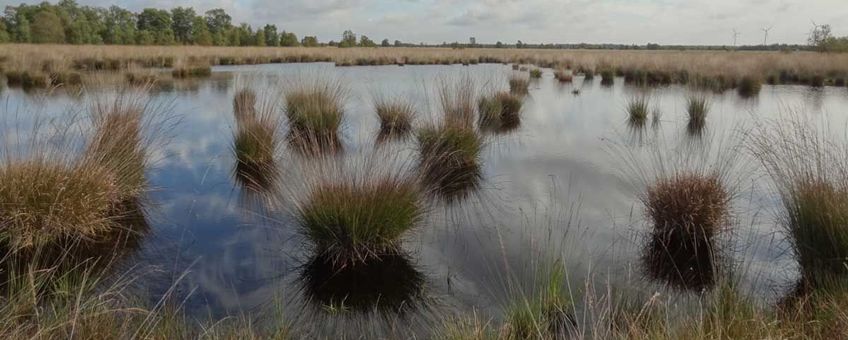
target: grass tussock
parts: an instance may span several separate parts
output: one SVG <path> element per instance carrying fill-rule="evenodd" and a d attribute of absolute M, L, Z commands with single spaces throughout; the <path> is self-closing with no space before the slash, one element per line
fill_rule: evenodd
<path fill-rule="evenodd" d="M 402 235 L 412 229 L 420 222 L 424 211 L 417 182 L 411 178 L 398 175 L 390 175 L 384 177 L 344 180 L 328 180 L 317 185 L 311 192 L 307 201 L 298 207 L 298 218 L 303 232 L 313 243 L 319 253 L 340 268 L 355 263 L 362 263 L 372 258 L 379 258 L 382 254 L 398 252 Z"/>
<path fill-rule="evenodd" d="M 478 103 L 479 121 L 481 127 L 504 131 L 511 130 L 517 127 L 520 123 L 520 118 L 521 108 L 523 104 L 521 96 L 508 92 L 496 92 L 494 95 L 481 97 Z"/>
<path fill-rule="evenodd" d="M 628 114 L 628 117 L 631 122 L 639 122 L 643 125 L 646 120 L 647 122 L 648 115 L 650 111 L 650 98 L 646 95 L 642 94 L 631 97 L 628 101 L 626 105 L 626 109 Z"/>
<path fill-rule="evenodd" d="M 779 122 L 763 123 L 752 139 L 752 151 L 762 163 L 775 184 L 781 199 L 782 207 L 779 217 L 800 266 L 803 283 L 815 289 L 828 287 L 833 282 L 843 281 L 848 272 L 846 260 L 848 256 L 848 188 L 848 157 L 844 141 L 830 136 L 827 131 L 827 125 L 817 126 L 797 113 Z"/>
<path fill-rule="evenodd" d="M 120 191 L 114 174 L 102 166 L 91 164 L 80 165 L 69 162 L 64 162 L 42 159 L 6 163 L 0 166 L 0 199 L 3 203 L 0 209 L 0 222 L 3 226 L 0 236 L 4 245 L 12 252 L 81 239 L 94 239 L 110 231 L 117 225 L 110 214 L 119 201 Z"/>
<path fill-rule="evenodd" d="M 147 150 L 148 142 L 143 133 L 145 108 L 138 102 L 126 101 L 122 97 L 113 101 L 95 104 L 92 108 L 92 115 L 95 131 L 85 151 L 84 158 L 89 162 L 103 166 L 112 172 L 119 189 L 120 200 L 125 201 L 139 198 L 146 189 L 147 184 L 145 174 L 147 163 Z"/>
<path fill-rule="evenodd" d="M 531 78 L 537 79 L 542 77 L 542 70 L 537 68 L 535 68 L 529 71 L 530 77 Z"/>
<path fill-rule="evenodd" d="M 233 149 L 236 160 L 235 177 L 241 183 L 252 189 L 263 189 L 273 187 L 273 183 L 279 175 L 275 157 L 282 139 L 280 135 L 280 120 L 277 114 L 277 106 L 272 103 L 264 101 L 257 108 L 256 99 L 256 93 L 251 89 L 245 88 L 238 91 L 234 97 L 233 104 L 236 126 L 233 142 Z"/>
<path fill-rule="evenodd" d="M 557 80 L 562 83 L 566 83 L 574 81 L 573 80 L 573 74 L 569 71 L 560 69 L 555 72 L 554 75 Z"/>
<path fill-rule="evenodd" d="M 432 192 L 450 200 L 462 197 L 478 186 L 481 178 L 481 172 L 479 163 L 480 153 L 484 143 L 478 132 L 472 129 L 454 125 L 445 125 L 435 127 L 426 127 L 419 130 L 416 134 L 421 155 L 420 165 L 424 181 L 432 188 Z"/>
<path fill-rule="evenodd" d="M 380 133 L 387 134 L 404 134 L 412 130 L 412 123 L 416 115 L 416 111 L 414 105 L 401 99 L 388 100 L 384 99 L 378 99 L 375 103 L 376 112 L 381 124 Z"/>
<path fill-rule="evenodd" d="M 709 112 L 710 105 L 709 100 L 707 96 L 702 94 L 703 95 L 691 95 L 687 96 L 687 111 L 689 118 L 689 122 L 695 122 L 703 124 L 706 120 L 707 113 Z"/>
<path fill-rule="evenodd" d="M 336 140 L 338 132 L 343 120 L 343 101 L 345 94 L 344 90 L 340 82 L 334 81 L 317 80 L 310 84 L 302 84 L 289 91 L 285 95 L 286 103 L 285 110 L 291 132 L 308 139 L 327 140 Z"/>
<path fill-rule="evenodd" d="M 469 129 L 473 129 L 477 111 L 477 99 L 476 85 L 473 79 L 467 76 L 464 76 L 459 79 L 453 81 L 446 79 L 442 80 L 438 90 L 438 97 L 443 120 L 443 124 Z"/>
<path fill-rule="evenodd" d="M 615 76 L 614 70 L 613 70 L 609 68 L 605 68 L 600 71 L 601 80 L 601 84 L 604 86 L 610 86 L 614 84 L 614 80 Z"/>
<path fill-rule="evenodd" d="M 695 238 L 707 235 L 715 235 L 727 223 L 730 196 L 718 176 L 707 176 L 692 174 L 680 174 L 669 178 L 659 180 L 647 189 L 645 203 L 647 216 L 649 216 L 656 231 L 663 233 L 674 231 L 681 231 L 685 234 Z"/>

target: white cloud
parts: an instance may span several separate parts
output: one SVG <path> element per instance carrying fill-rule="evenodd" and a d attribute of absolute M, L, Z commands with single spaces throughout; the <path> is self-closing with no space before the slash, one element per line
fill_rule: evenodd
<path fill-rule="evenodd" d="M 295 32 L 299 35 L 318 35 L 321 40 L 339 40 L 342 31 L 350 29 L 378 40 L 385 38 L 414 42 L 466 41 L 469 36 L 476 36 L 479 42 L 512 41 L 521 40 L 527 42 L 587 42 L 691 44 L 730 44 L 733 28 L 741 32 L 739 44 L 756 44 L 762 41 L 762 27 L 775 26 L 769 35 L 770 42 L 804 43 L 811 21 L 831 24 L 837 35 L 848 35 L 848 9 L 843 0 L 762 0 L 748 1 L 726 0 L 695 1 L 653 0 L 421 0 L 293 0 L 285 1 L 263 0 L 189 0 L 178 5 L 192 6 L 200 12 L 217 7 L 225 8 L 237 22 L 247 22 L 255 26 L 266 23 L 276 24 L 279 28 Z M 175 3 L 162 0 L 135 0 L 111 2 L 100 0 L 79 0 L 82 4 L 108 6 L 114 4 L 136 10 L 146 7 L 173 7 Z M 17 4 L 17 0 L 0 0 L 0 5 Z M 32 4 L 41 0 L 27 1 Z"/>

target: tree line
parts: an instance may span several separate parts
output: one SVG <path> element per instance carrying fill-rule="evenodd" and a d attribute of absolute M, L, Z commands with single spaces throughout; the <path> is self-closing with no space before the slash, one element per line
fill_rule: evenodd
<path fill-rule="evenodd" d="M 78 5 L 75 0 L 63 0 L 55 4 L 46 2 L 36 5 L 7 6 L 0 21 L 0 42 L 90 44 L 157 45 L 172 45 L 176 44 L 214 46 L 320 46 L 316 36 L 305 36 L 300 41 L 294 33 L 278 29 L 276 25 L 268 24 L 256 29 L 245 23 L 233 25 L 232 18 L 225 10 L 218 8 L 199 14 L 191 7 L 176 7 L 170 10 L 147 8 L 138 13 L 116 6 L 105 8 Z"/>

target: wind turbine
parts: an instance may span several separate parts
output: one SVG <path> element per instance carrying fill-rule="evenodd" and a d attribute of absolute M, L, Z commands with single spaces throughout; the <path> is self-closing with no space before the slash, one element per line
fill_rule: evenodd
<path fill-rule="evenodd" d="M 767 44 L 767 40 L 769 32 L 773 27 L 774 26 L 770 26 L 770 27 L 761 29 L 764 33 L 764 39 L 763 46 L 766 46 Z"/>
<path fill-rule="evenodd" d="M 740 34 L 735 28 L 732 30 L 733 34 L 733 46 L 736 47 L 737 45 L 737 40 Z"/>

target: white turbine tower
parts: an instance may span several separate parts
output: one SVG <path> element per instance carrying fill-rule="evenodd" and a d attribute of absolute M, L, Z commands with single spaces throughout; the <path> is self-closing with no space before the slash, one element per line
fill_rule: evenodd
<path fill-rule="evenodd" d="M 769 32 L 773 27 L 774 26 L 770 26 L 770 27 L 761 29 L 764 33 L 764 37 L 763 46 L 766 46 L 767 44 L 767 40 Z"/>
<path fill-rule="evenodd" d="M 734 49 L 737 45 L 737 41 L 740 34 L 735 28 L 732 30 L 733 34 L 733 43 Z"/>

